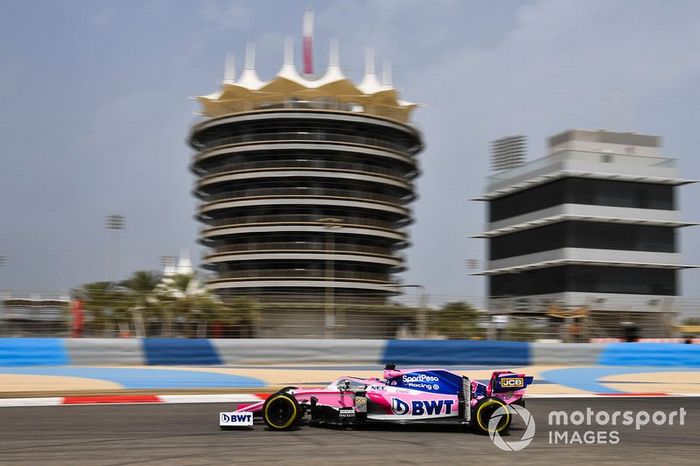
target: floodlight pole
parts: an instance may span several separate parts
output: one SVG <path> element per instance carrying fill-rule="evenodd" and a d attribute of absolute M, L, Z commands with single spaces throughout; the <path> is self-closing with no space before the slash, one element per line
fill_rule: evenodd
<path fill-rule="evenodd" d="M 334 246 L 334 230 L 339 230 L 343 228 L 342 219 L 326 217 L 318 220 L 324 227 L 326 231 L 325 238 L 326 268 L 325 310 L 324 335 L 326 339 L 334 338 L 335 323 L 335 300 L 333 284 L 335 276 L 335 267 L 333 258 Z"/>
<path fill-rule="evenodd" d="M 109 279 L 114 282 L 118 277 L 118 260 L 119 238 L 118 231 L 125 229 L 125 217 L 121 215 L 109 215 L 105 217 L 105 228 L 111 231 L 110 238 L 110 253 L 108 269 L 109 267 Z"/>

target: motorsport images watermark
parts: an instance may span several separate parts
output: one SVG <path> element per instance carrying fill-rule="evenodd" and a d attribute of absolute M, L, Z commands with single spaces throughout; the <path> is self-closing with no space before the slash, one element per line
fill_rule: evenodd
<path fill-rule="evenodd" d="M 599 410 L 595 411 L 588 406 L 584 411 L 580 410 L 568 412 L 563 410 L 550 411 L 548 415 L 548 444 L 555 444 L 585 445 L 618 444 L 621 439 L 618 426 L 632 426 L 638 431 L 650 424 L 658 426 L 681 426 L 685 425 L 686 410 L 682 407 L 677 410 L 651 412 L 643 410 L 638 411 L 628 410 L 623 411 L 619 410 L 613 411 Z M 499 408 L 490 417 L 488 427 L 490 437 L 495 446 L 504 451 L 518 451 L 527 447 L 533 440 L 536 429 L 535 420 L 531 413 L 523 407 L 511 404 L 508 408 Z M 496 429 L 502 417 L 509 414 L 516 414 L 521 417 L 525 426 L 522 436 L 518 439 L 504 439 Z"/>
<path fill-rule="evenodd" d="M 595 411 L 588 406 L 585 411 L 550 411 L 548 417 L 549 431 L 548 439 L 550 444 L 616 444 L 620 442 L 620 433 L 617 426 L 633 426 L 638 431 L 651 423 L 657 426 L 664 426 L 685 425 L 685 417 L 687 413 L 684 407 L 668 412 L 659 410 L 652 413 L 644 410 L 635 411 L 631 410 L 622 411 L 618 410 L 610 412 L 605 410 Z M 574 430 L 563 430 L 555 427 L 573 426 Z"/>
<path fill-rule="evenodd" d="M 534 418 L 530 412 L 522 406 L 514 405 L 507 407 L 500 407 L 493 413 L 489 419 L 488 428 L 489 435 L 493 443 L 500 449 L 506 451 L 518 451 L 523 449 L 529 445 L 534 437 L 536 428 Z M 520 440 L 505 440 L 496 429 L 502 417 L 507 416 L 513 412 L 521 417 L 526 427 Z"/>

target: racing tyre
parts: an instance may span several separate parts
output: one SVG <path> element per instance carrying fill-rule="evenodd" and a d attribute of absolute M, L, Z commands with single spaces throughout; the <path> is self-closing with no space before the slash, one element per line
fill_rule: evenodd
<path fill-rule="evenodd" d="M 276 393 L 285 393 L 291 390 L 294 390 L 299 388 L 296 386 L 287 386 L 277 391 Z"/>
<path fill-rule="evenodd" d="M 299 419 L 301 412 L 298 402 L 293 395 L 283 392 L 279 392 L 270 396 L 264 403 L 262 413 L 265 424 L 272 430 L 286 430 L 292 428 Z"/>
<path fill-rule="evenodd" d="M 512 419 L 510 410 L 505 402 L 497 398 L 488 397 L 481 400 L 474 407 L 472 415 L 473 425 L 478 433 L 485 434 L 489 434 L 489 422 L 493 414 L 500 408 L 504 408 L 505 412 L 498 420 L 495 431 L 500 433 L 506 431 L 510 426 Z"/>

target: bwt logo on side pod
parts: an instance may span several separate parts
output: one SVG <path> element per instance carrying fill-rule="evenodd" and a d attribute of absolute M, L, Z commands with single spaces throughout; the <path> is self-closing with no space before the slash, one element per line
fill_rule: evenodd
<path fill-rule="evenodd" d="M 397 415 L 406 415 L 410 414 L 416 416 L 431 415 L 452 414 L 452 408 L 456 400 L 447 399 L 433 400 L 414 400 L 409 403 L 398 398 L 391 398 L 392 412 Z"/>

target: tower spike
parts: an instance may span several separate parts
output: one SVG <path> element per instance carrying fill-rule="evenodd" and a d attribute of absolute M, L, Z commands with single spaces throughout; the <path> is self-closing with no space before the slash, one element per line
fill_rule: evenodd
<path fill-rule="evenodd" d="M 284 40 L 284 57 L 283 64 L 277 75 L 299 83 L 303 82 L 304 80 L 299 74 L 294 64 L 294 40 L 290 37 L 286 37 Z"/>
<path fill-rule="evenodd" d="M 329 83 L 346 79 L 342 72 L 339 61 L 339 53 L 338 40 L 334 38 L 330 40 L 329 47 L 329 56 L 328 65 L 325 74 L 318 80 L 313 82 L 315 86 L 321 86 Z"/>
<path fill-rule="evenodd" d="M 335 38 L 331 38 L 329 45 L 329 67 L 336 67 L 340 66 L 339 59 L 339 51 L 338 40 Z"/>
<path fill-rule="evenodd" d="M 258 90 L 265 84 L 258 76 L 255 70 L 255 43 L 248 43 L 246 48 L 245 67 L 238 81 L 238 85 L 245 87 L 251 90 Z"/>
<path fill-rule="evenodd" d="M 284 65 L 294 65 L 294 43 L 293 38 L 289 37 L 285 37 L 284 42 Z"/>
<path fill-rule="evenodd" d="M 365 53 L 365 75 L 370 75 L 375 74 L 375 66 L 374 47 L 367 47 Z"/>
<path fill-rule="evenodd" d="M 382 84 L 386 87 L 392 87 L 392 74 L 391 61 L 387 59 L 383 60 L 382 73 Z"/>
<path fill-rule="evenodd" d="M 246 52 L 245 65 L 245 69 L 249 70 L 253 70 L 255 67 L 255 44 L 254 42 L 247 43 Z"/>
<path fill-rule="evenodd" d="M 365 60 L 365 73 L 362 81 L 357 87 L 364 93 L 369 95 L 383 90 L 383 86 L 377 77 L 375 71 L 375 63 L 374 50 L 371 46 L 366 49 Z"/>
<path fill-rule="evenodd" d="M 235 58 L 233 54 L 226 54 L 224 78 L 223 83 L 226 84 L 235 84 Z"/>

